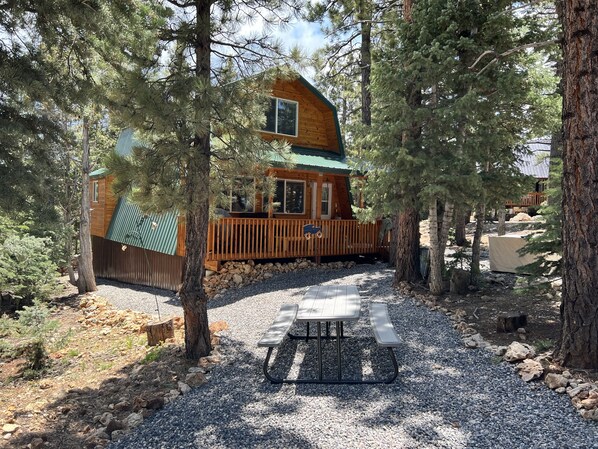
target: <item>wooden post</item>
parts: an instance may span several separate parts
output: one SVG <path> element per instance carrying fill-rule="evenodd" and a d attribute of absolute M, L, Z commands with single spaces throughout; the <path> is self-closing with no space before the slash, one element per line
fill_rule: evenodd
<path fill-rule="evenodd" d="M 148 340 L 148 346 L 154 346 L 170 338 L 174 338 L 174 328 L 173 319 L 168 319 L 160 322 L 154 323 L 148 323 L 146 327 L 146 331 Z"/>

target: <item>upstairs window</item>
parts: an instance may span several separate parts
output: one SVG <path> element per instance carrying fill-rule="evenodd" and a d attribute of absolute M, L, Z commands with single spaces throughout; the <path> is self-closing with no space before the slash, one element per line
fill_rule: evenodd
<path fill-rule="evenodd" d="M 263 130 L 268 132 L 292 136 L 297 136 L 297 126 L 298 122 L 297 118 L 298 112 L 298 103 L 290 100 L 286 100 L 278 98 L 271 98 L 269 107 L 266 113 L 266 123 Z"/>
<path fill-rule="evenodd" d="M 99 182 L 97 181 L 93 181 L 92 202 L 98 202 L 99 200 Z"/>

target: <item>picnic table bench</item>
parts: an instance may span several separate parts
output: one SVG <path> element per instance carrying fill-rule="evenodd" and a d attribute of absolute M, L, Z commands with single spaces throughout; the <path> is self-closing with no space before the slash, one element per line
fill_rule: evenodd
<path fill-rule="evenodd" d="M 390 383 L 394 381 L 398 375 L 398 366 L 393 349 L 400 346 L 401 342 L 390 319 L 386 303 L 371 303 L 369 308 L 370 314 L 370 322 L 376 342 L 379 346 L 388 348 L 390 357 L 393 364 L 393 373 L 387 379 L 358 380 L 342 378 L 341 348 L 342 326 L 343 321 L 355 321 L 359 319 L 361 299 L 356 286 L 315 286 L 308 289 L 299 305 L 293 304 L 283 304 L 280 309 L 274 321 L 258 342 L 258 347 L 267 347 L 268 351 L 263 366 L 265 377 L 273 383 L 320 383 L 343 384 L 365 384 Z M 317 339 L 318 373 L 318 379 L 287 379 L 273 377 L 268 371 L 269 364 L 273 349 L 280 347 L 286 335 L 293 338 Z M 322 370 L 322 351 L 321 342 L 323 338 L 321 326 L 322 322 L 329 323 L 336 322 L 337 372 L 337 379 L 323 379 Z M 295 336 L 289 332 L 294 322 L 304 322 L 308 325 L 315 321 L 317 325 L 317 335 L 312 337 L 308 333 L 304 336 Z"/>

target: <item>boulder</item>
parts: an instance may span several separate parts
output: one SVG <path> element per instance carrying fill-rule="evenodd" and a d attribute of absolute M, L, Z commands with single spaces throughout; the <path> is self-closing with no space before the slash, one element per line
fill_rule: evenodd
<path fill-rule="evenodd" d="M 545 382 L 549 388 L 554 390 L 558 388 L 565 387 L 567 386 L 569 382 L 567 378 L 562 375 L 555 373 L 548 373 L 545 378 Z"/>
<path fill-rule="evenodd" d="M 523 381 L 527 382 L 541 377 L 544 371 L 542 365 L 538 362 L 531 359 L 527 359 L 518 365 L 517 368 L 521 377 Z"/>
<path fill-rule="evenodd" d="M 503 358 L 506 361 L 510 362 L 514 362 L 531 358 L 535 356 L 535 351 L 532 346 L 522 343 L 516 342 L 512 342 L 508 347 Z"/>
<path fill-rule="evenodd" d="M 185 379 L 185 383 L 191 387 L 197 387 L 205 383 L 206 381 L 206 375 L 200 372 L 191 372 L 186 375 Z"/>
<path fill-rule="evenodd" d="M 191 391 L 191 387 L 187 384 L 181 381 L 179 381 L 177 385 L 180 392 L 184 395 L 190 392 Z"/>
<path fill-rule="evenodd" d="M 129 429 L 134 428 L 138 426 L 143 422 L 143 418 L 141 414 L 137 413 L 132 413 L 126 417 L 124 421 L 124 425 Z"/>
<path fill-rule="evenodd" d="M 589 410 L 590 409 L 598 408 L 598 392 L 596 391 L 591 391 L 586 399 L 583 399 L 580 404 L 581 404 L 582 408 Z"/>
<path fill-rule="evenodd" d="M 477 333 L 463 339 L 464 345 L 468 348 L 483 348 L 489 345 L 489 343 L 484 340 L 482 336 L 478 333 Z"/>
<path fill-rule="evenodd" d="M 520 212 L 510 219 L 509 222 L 528 222 L 532 221 L 532 217 L 526 213 Z"/>

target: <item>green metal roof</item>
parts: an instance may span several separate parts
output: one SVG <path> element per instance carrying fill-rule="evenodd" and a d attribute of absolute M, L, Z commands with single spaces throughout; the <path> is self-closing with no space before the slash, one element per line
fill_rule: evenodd
<path fill-rule="evenodd" d="M 270 160 L 274 165 L 281 166 L 289 162 L 294 163 L 294 168 L 313 171 L 342 174 L 350 174 L 352 170 L 348 165 L 344 157 L 326 151 L 293 146 L 290 161 L 283 158 L 279 154 L 272 153 Z"/>
<path fill-rule="evenodd" d="M 128 156 L 132 155 L 132 151 L 134 147 L 140 146 L 144 146 L 143 143 L 134 137 L 134 131 L 130 128 L 126 128 L 120 134 L 115 148 L 115 152 L 121 156 Z"/>
<path fill-rule="evenodd" d="M 95 170 L 89 174 L 90 178 L 98 177 L 102 177 L 108 174 L 109 172 L 109 170 L 105 168 L 102 168 Z"/>
<path fill-rule="evenodd" d="M 161 214 L 152 214 L 144 215 L 137 206 L 123 198 L 120 198 L 112 218 L 111 223 L 105 238 L 117 242 L 154 251 L 171 255 L 175 255 L 176 251 L 178 222 L 178 214 L 175 212 L 169 212 Z"/>

